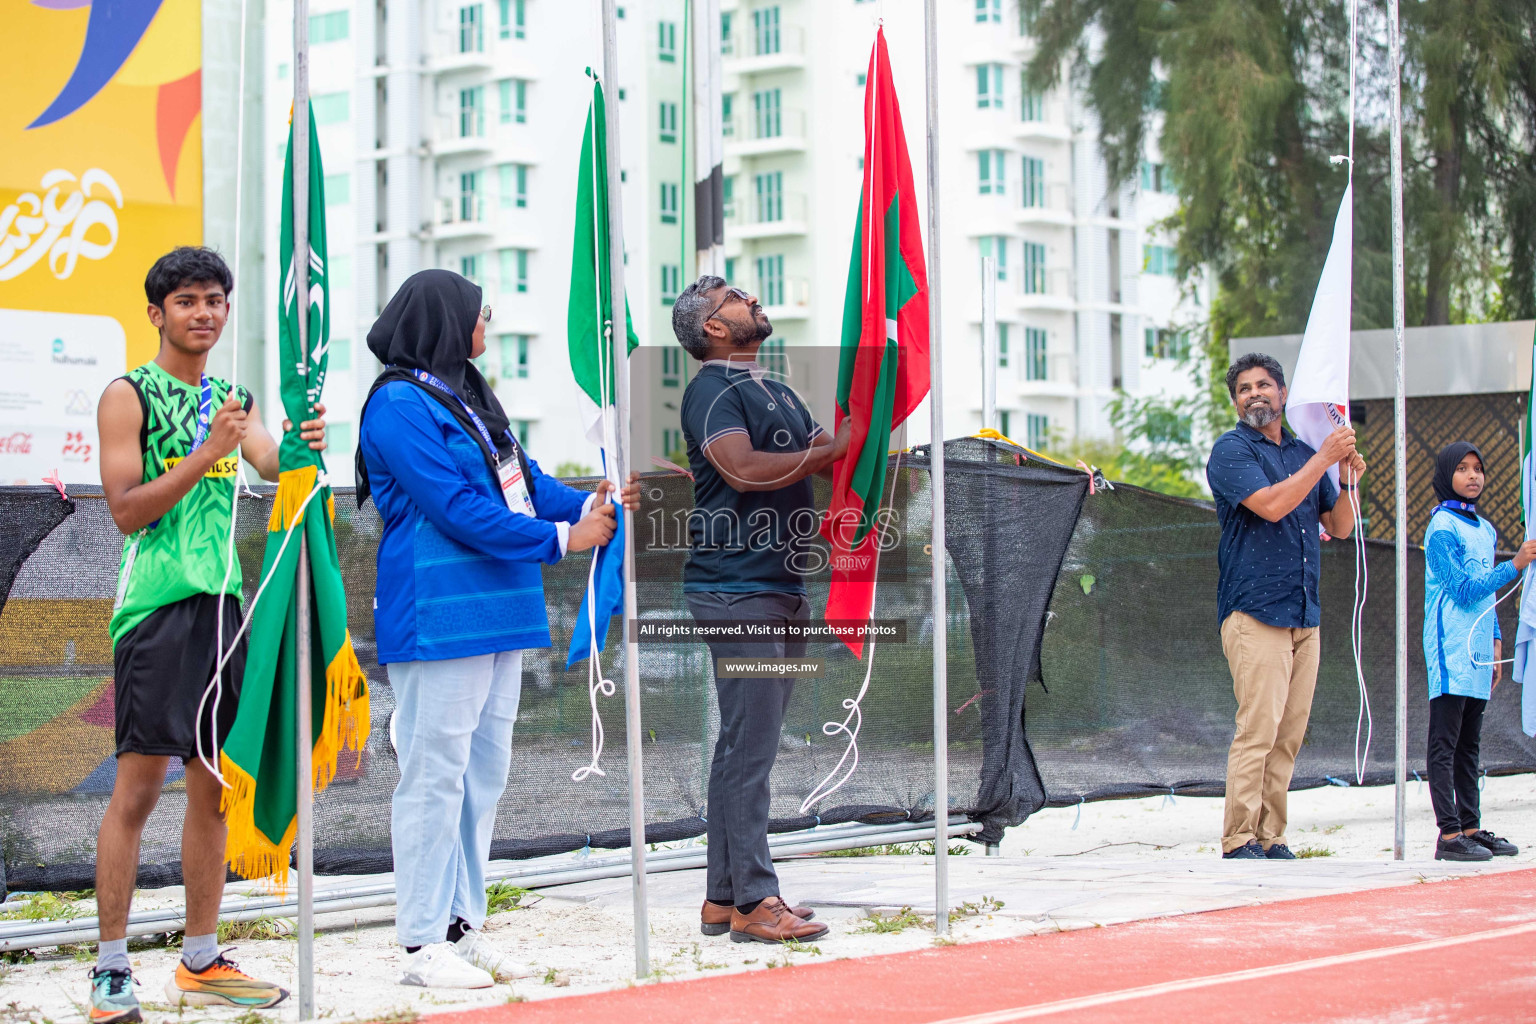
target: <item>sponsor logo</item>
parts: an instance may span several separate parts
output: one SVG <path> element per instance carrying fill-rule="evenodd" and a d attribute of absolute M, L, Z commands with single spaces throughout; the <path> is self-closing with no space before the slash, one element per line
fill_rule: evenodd
<path fill-rule="evenodd" d="M 32 454 L 33 434 L 26 432 L 15 432 L 8 436 L 0 435 L 0 454 Z"/>
<path fill-rule="evenodd" d="M 119 235 L 117 212 L 124 207 L 123 191 L 108 172 L 94 167 L 79 177 L 64 169 L 49 170 L 42 176 L 39 192 L 23 192 L 9 205 L 0 210 L 0 281 L 12 280 L 46 259 L 46 267 L 60 281 L 73 275 L 79 259 L 102 260 L 114 251 Z M 62 347 L 55 343 L 56 362 Z"/>
<path fill-rule="evenodd" d="M 217 477 L 224 478 L 233 477 L 238 473 L 239 459 L 235 456 L 227 456 L 216 461 L 211 468 L 204 473 L 205 477 Z M 183 461 L 183 457 L 172 456 L 163 459 L 163 471 L 167 472 Z"/>
<path fill-rule="evenodd" d="M 70 431 L 65 433 L 65 439 L 60 452 L 60 456 L 67 461 L 86 463 L 91 461 L 93 446 L 87 439 L 84 431 Z"/>
<path fill-rule="evenodd" d="M 51 360 L 55 365 L 86 366 L 95 366 L 99 363 L 95 356 L 71 356 L 66 353 L 64 339 L 57 338 L 53 341 Z"/>
<path fill-rule="evenodd" d="M 88 392 L 82 389 L 73 389 L 65 392 L 64 411 L 67 415 L 88 416 L 94 411 L 94 404 L 90 397 Z"/>

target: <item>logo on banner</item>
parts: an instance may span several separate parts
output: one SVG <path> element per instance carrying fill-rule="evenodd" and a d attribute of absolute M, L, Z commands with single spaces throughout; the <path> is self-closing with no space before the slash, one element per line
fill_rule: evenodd
<path fill-rule="evenodd" d="M 116 248 L 119 234 L 117 212 L 124 207 L 123 192 L 108 172 L 92 167 L 79 178 L 65 169 L 46 171 L 41 180 L 41 194 L 26 191 L 0 212 L 0 281 L 14 279 L 46 259 L 46 267 L 60 281 L 71 277 L 80 258 L 102 260 Z"/>
<path fill-rule="evenodd" d="M 31 454 L 32 449 L 33 435 L 28 432 L 15 432 L 8 436 L 0 436 L 0 454 Z"/>
<path fill-rule="evenodd" d="M 90 461 L 93 447 L 83 431 L 70 431 L 65 433 L 65 439 L 61 449 L 61 458 L 67 461 L 85 463 Z"/>
<path fill-rule="evenodd" d="M 65 393 L 64 411 L 67 415 L 88 416 L 94 411 L 94 404 L 88 393 L 82 389 L 73 389 Z"/>

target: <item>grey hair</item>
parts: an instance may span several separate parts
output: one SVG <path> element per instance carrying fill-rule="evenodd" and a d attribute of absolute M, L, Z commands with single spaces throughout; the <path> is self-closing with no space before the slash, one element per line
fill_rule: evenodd
<path fill-rule="evenodd" d="M 1236 397 L 1235 391 L 1237 380 L 1240 374 L 1252 369 L 1264 369 L 1278 388 L 1286 387 L 1284 371 L 1280 363 L 1270 355 L 1262 353 L 1248 353 L 1240 357 L 1232 363 L 1225 375 L 1230 397 L 1235 401 Z"/>
<path fill-rule="evenodd" d="M 684 289 L 675 300 L 672 313 L 672 326 L 678 342 L 694 359 L 703 360 L 708 352 L 709 342 L 704 332 L 705 319 L 714 304 L 707 294 L 728 284 L 723 278 L 712 275 L 703 275 Z"/>

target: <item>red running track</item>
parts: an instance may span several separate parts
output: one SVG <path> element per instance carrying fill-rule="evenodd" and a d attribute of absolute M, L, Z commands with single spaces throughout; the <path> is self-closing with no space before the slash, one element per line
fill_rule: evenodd
<path fill-rule="evenodd" d="M 652 1021 L 739 1024 L 800 1019 L 837 1024 L 996 1024 L 1038 1020 L 1076 1024 L 1207 1022 L 1302 1024 L 1306 1022 L 1515 1022 L 1536 1020 L 1536 870 L 1524 870 L 1078 931 L 788 967 L 439 1015 L 433 1024 L 635 1024 Z M 835 953 L 836 936 L 821 942 L 824 952 Z"/>

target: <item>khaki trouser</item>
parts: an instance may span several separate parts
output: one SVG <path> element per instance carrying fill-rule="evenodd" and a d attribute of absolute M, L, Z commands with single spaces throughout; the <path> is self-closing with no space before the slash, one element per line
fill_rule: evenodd
<path fill-rule="evenodd" d="M 1256 839 L 1267 849 L 1275 843 L 1285 843 L 1287 795 L 1297 754 L 1305 735 L 1317 677 L 1320 644 L 1318 628 L 1284 628 L 1267 625 L 1240 611 L 1231 613 L 1221 627 L 1222 645 L 1230 666 L 1238 706 L 1235 735 L 1229 752 L 1222 847 L 1225 854 Z"/>

